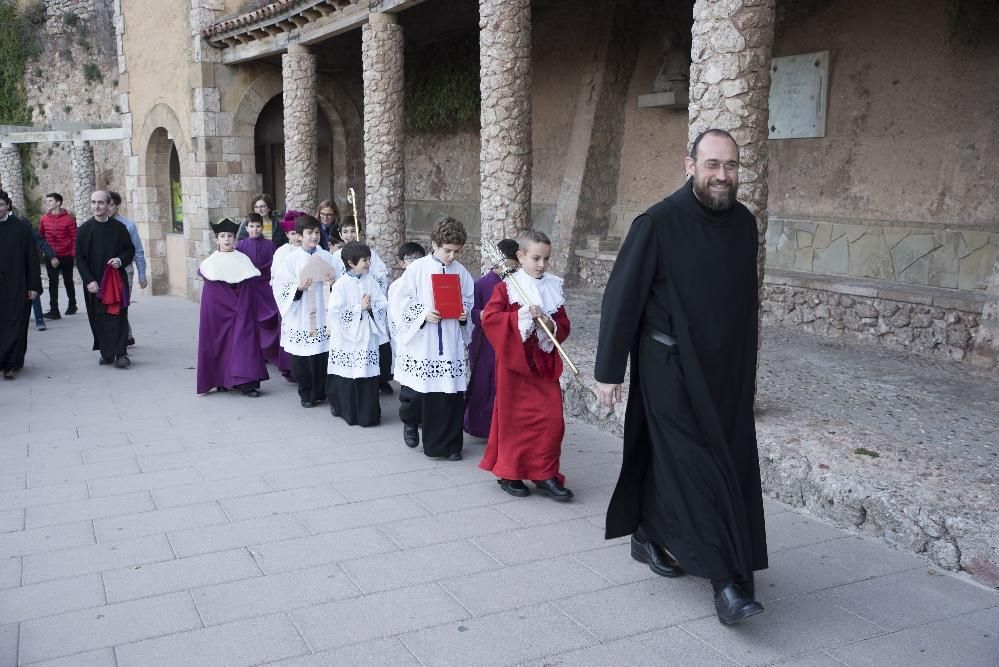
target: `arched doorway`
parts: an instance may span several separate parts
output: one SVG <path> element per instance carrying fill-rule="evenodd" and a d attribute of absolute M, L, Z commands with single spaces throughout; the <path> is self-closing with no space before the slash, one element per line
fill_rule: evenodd
<path fill-rule="evenodd" d="M 166 280 L 154 278 L 153 289 L 154 294 L 168 294 L 178 296 L 187 296 L 187 243 L 182 204 L 180 178 L 180 165 L 178 151 L 166 128 L 158 127 L 151 133 L 146 154 L 147 191 L 146 196 L 146 213 L 150 228 L 150 236 L 154 238 L 158 229 L 164 237 Z"/>

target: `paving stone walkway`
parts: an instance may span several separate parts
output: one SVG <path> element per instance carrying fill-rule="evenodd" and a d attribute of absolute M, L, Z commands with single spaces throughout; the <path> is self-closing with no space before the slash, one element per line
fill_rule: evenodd
<path fill-rule="evenodd" d="M 992 665 L 999 663 L 999 594 L 929 567 L 923 561 L 767 501 L 771 569 L 759 575 L 758 590 L 768 612 L 736 628 L 723 628 L 714 617 L 709 585 L 693 578 L 663 580 L 630 559 L 625 540 L 602 540 L 603 517 L 620 462 L 620 439 L 580 423 L 569 426 L 562 466 L 577 500 L 561 506 L 543 498 L 514 499 L 502 493 L 489 475 L 475 468 L 483 443 L 468 439 L 463 462 L 434 461 L 403 446 L 395 396 L 383 399 L 384 425 L 370 429 L 349 428 L 322 407 L 303 411 L 291 385 L 278 378 L 265 383 L 262 398 L 193 394 L 198 306 L 175 298 L 142 298 L 132 309 L 137 344 L 129 371 L 98 366 L 84 314 L 66 318 L 30 335 L 28 367 L 18 379 L 0 387 L 0 665 L 408 665 L 607 665 L 611 664 Z"/>

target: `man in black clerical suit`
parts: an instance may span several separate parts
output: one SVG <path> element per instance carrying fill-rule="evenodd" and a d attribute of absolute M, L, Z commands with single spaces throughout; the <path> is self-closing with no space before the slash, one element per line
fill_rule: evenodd
<path fill-rule="evenodd" d="M 685 163 L 688 180 L 680 189 L 635 219 L 622 246 L 604 294 L 595 374 L 600 400 L 608 406 L 619 401 L 629 352 L 631 356 L 631 388 L 626 412 L 623 467 L 607 513 L 606 538 L 632 534 L 632 556 L 663 576 L 695 575 L 712 580 L 718 617 L 723 624 L 737 623 L 764 610 L 754 599 L 753 571 L 768 567 L 761 486 L 753 410 L 758 333 L 757 230 L 754 214 L 736 200 L 740 152 L 732 136 L 721 130 L 707 130 L 696 139 Z"/>

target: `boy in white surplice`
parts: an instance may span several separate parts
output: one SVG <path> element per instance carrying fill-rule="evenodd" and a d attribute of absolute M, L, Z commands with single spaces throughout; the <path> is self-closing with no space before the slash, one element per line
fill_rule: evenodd
<path fill-rule="evenodd" d="M 387 301 L 378 284 L 370 274 L 372 252 L 367 245 L 350 240 L 339 252 L 346 271 L 335 283 L 330 294 L 327 319 L 331 332 L 331 347 L 329 355 L 326 395 L 332 415 L 342 417 L 349 425 L 372 426 L 380 423 L 379 386 L 379 343 L 387 329 L 386 320 Z"/>
<path fill-rule="evenodd" d="M 326 302 L 335 267 L 332 255 L 318 246 L 321 223 L 312 216 L 302 215 L 296 219 L 296 230 L 302 239 L 302 246 L 290 252 L 273 277 L 272 286 L 281 317 L 281 347 L 292 357 L 292 372 L 297 384 L 302 407 L 312 407 L 326 399 L 327 362 L 330 345 L 330 334 L 327 322 Z M 318 280 L 317 273 L 326 273 Z M 317 272 L 316 262 L 322 263 Z"/>
<path fill-rule="evenodd" d="M 466 231 L 461 223 L 449 217 L 436 222 L 431 233 L 432 253 L 411 263 L 393 287 L 389 307 L 396 337 L 395 379 L 400 383 L 400 417 L 404 425 L 404 442 L 409 448 L 419 445 L 419 426 L 423 428 L 424 453 L 431 457 L 443 457 L 453 461 L 460 460 L 463 441 L 462 426 L 467 375 L 466 348 L 470 339 L 468 315 L 473 303 L 473 277 L 456 259 L 467 239 Z M 459 275 L 463 311 L 458 319 L 442 319 L 435 306 L 431 275 L 444 273 Z"/>

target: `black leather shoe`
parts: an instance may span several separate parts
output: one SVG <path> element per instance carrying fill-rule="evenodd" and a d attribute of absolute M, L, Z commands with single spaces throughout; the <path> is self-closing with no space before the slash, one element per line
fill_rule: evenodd
<path fill-rule="evenodd" d="M 404 430 L 403 435 L 406 446 L 410 448 L 416 448 L 419 444 L 419 428 L 415 425 L 404 424 Z"/>
<path fill-rule="evenodd" d="M 669 552 L 650 541 L 641 542 L 636 536 L 632 534 L 631 543 L 631 554 L 634 559 L 643 563 L 647 563 L 651 571 L 661 576 L 672 578 L 683 576 L 685 573 L 676 560 Z"/>
<path fill-rule="evenodd" d="M 310 408 L 315 407 L 316 403 L 316 402 L 308 400 L 303 399 L 302 401 L 301 399 L 301 406 L 304 408 Z"/>
<path fill-rule="evenodd" d="M 105 357 L 101 357 L 99 360 L 99 365 L 110 365 L 114 363 L 114 359 Z"/>
<path fill-rule="evenodd" d="M 568 489 L 561 485 L 556 478 L 541 481 L 532 480 L 540 493 L 549 497 L 556 501 L 561 502 L 569 501 L 573 497 L 573 493 Z"/>
<path fill-rule="evenodd" d="M 507 493 L 516 497 L 526 497 L 530 495 L 530 489 L 520 480 L 499 479 L 497 481 L 500 487 Z"/>
<path fill-rule="evenodd" d="M 131 366 L 131 361 L 127 355 L 119 355 L 115 360 L 114 364 L 116 368 L 122 369 L 126 369 Z"/>
<path fill-rule="evenodd" d="M 764 611 L 764 607 L 750 597 L 735 583 L 730 583 L 715 595 L 715 606 L 719 622 L 725 625 L 732 625 Z"/>
<path fill-rule="evenodd" d="M 454 452 L 446 457 L 446 460 L 451 461 L 458 461 L 462 460 L 462 454 L 459 452 Z"/>
<path fill-rule="evenodd" d="M 135 339 L 133 337 L 129 337 L 127 341 L 127 346 L 133 346 L 137 343 L 135 343 Z"/>
<path fill-rule="evenodd" d="M 250 388 L 252 389 L 243 390 L 242 393 L 245 396 L 255 398 L 261 395 L 260 391 L 254 388 Z"/>
<path fill-rule="evenodd" d="M 750 599 L 755 599 L 755 584 L 753 575 L 750 575 L 749 581 L 745 581 L 740 578 L 736 578 L 735 582 Z"/>
<path fill-rule="evenodd" d="M 56 310 L 51 310 L 44 313 L 43 316 L 45 319 L 56 320 L 62 319 L 60 313 Z"/>
<path fill-rule="evenodd" d="M 68 315 L 72 315 L 77 314 L 78 310 L 76 305 L 74 304 L 70 304 L 68 308 L 66 309 L 65 314 Z"/>

